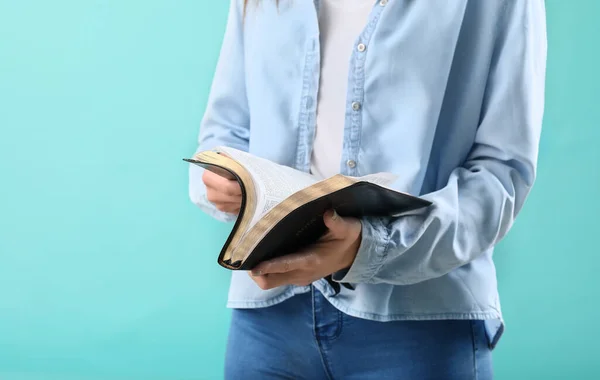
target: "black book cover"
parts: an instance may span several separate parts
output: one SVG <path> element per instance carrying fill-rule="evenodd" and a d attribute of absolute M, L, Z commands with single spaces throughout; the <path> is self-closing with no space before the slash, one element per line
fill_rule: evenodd
<path fill-rule="evenodd" d="M 243 263 L 232 263 L 236 270 L 250 270 L 261 262 L 287 254 L 295 252 L 315 242 L 328 231 L 323 220 L 323 215 L 327 210 L 334 209 L 341 217 L 388 217 L 430 206 L 431 202 L 417 197 L 402 193 L 368 182 L 358 182 L 352 185 L 317 199 L 301 206 L 282 219 L 259 243 Z"/>

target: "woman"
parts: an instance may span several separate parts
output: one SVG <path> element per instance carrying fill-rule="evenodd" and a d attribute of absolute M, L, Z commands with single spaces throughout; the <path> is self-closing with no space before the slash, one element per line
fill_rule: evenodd
<path fill-rule="evenodd" d="M 543 111 L 546 51 L 544 0 L 458 0 L 439 2 L 404 0 L 261 0 L 247 4 L 242 0 L 232 0 L 222 49 L 199 139 L 199 151 L 224 144 L 324 178 L 339 173 L 356 176 L 383 171 L 400 175 L 393 188 L 422 196 L 434 203 L 428 210 L 396 218 L 343 219 L 332 211 L 323 216 L 330 231 L 326 239 L 307 250 L 259 265 L 252 273 L 233 273 L 228 305 L 233 309 L 226 359 L 227 379 L 492 379 L 492 351 L 502 333 L 503 324 L 492 257 L 494 246 L 508 233 L 534 182 Z M 219 220 L 232 221 L 240 206 L 240 189 L 236 184 L 192 166 L 190 174 L 190 194 L 194 203 Z"/>

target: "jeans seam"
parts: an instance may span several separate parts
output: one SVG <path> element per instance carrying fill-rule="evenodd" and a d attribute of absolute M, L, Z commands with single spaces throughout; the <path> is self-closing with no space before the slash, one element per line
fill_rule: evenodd
<path fill-rule="evenodd" d="M 343 328 L 344 322 L 343 317 L 343 313 L 335 308 L 334 309 L 334 310 L 337 314 L 337 327 L 334 335 L 325 338 L 324 340 L 325 340 L 330 343 L 334 342 L 341 336 Z M 325 299 L 325 303 L 329 301 Z"/>
<path fill-rule="evenodd" d="M 317 332 L 317 322 L 316 318 L 315 297 L 315 289 L 312 285 L 311 291 L 313 322 L 313 336 L 315 340 L 315 343 L 317 347 L 323 368 L 325 374 L 328 380 L 333 380 L 330 370 L 331 366 L 324 352 L 323 346 L 321 342 L 321 338 Z"/>
<path fill-rule="evenodd" d="M 470 322 L 471 330 L 472 343 L 473 355 L 473 370 L 474 380 L 478 380 L 479 376 L 478 375 L 477 361 L 478 351 L 477 342 L 478 340 L 476 334 L 476 321 L 471 320 Z"/>
<path fill-rule="evenodd" d="M 335 308 L 335 311 L 338 315 L 338 320 L 336 332 L 333 336 L 328 339 L 329 342 L 334 342 L 341 336 L 343 328 L 344 323 L 343 318 L 343 313 Z"/>

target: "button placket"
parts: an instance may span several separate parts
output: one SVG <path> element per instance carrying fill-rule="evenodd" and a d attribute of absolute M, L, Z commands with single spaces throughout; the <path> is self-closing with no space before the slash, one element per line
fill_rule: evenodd
<path fill-rule="evenodd" d="M 350 175 L 357 175 L 361 172 L 358 167 L 357 157 L 359 157 L 361 131 L 363 121 L 362 112 L 364 108 L 363 99 L 364 101 L 365 71 L 365 64 L 367 52 L 371 47 L 371 38 L 376 25 L 380 18 L 381 13 L 385 10 L 382 8 L 389 3 L 389 0 L 378 0 L 373 3 L 372 13 L 365 29 L 359 36 L 357 41 L 354 46 L 355 52 L 353 56 L 354 63 L 350 66 L 354 73 L 353 77 L 354 81 L 350 83 L 352 85 L 350 103 L 349 105 L 350 111 L 346 122 L 350 124 L 350 128 L 347 128 L 347 133 L 345 143 L 344 160 L 342 165 L 342 171 Z"/>

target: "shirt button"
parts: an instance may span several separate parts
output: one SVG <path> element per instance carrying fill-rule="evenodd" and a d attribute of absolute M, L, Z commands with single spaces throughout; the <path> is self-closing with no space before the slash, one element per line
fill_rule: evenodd
<path fill-rule="evenodd" d="M 362 43 L 361 43 L 357 46 L 357 50 L 360 52 L 364 52 L 366 49 L 366 45 Z"/>
<path fill-rule="evenodd" d="M 358 102 L 353 102 L 352 105 L 351 104 L 353 110 L 356 111 L 360 110 L 361 106 L 362 105 Z"/>
<path fill-rule="evenodd" d="M 355 168 L 356 166 L 356 162 L 353 160 L 348 160 L 347 162 L 347 166 L 350 168 Z"/>
<path fill-rule="evenodd" d="M 387 5 L 388 1 L 389 0 L 381 0 L 379 4 L 381 5 L 379 6 L 383 6 Z"/>

